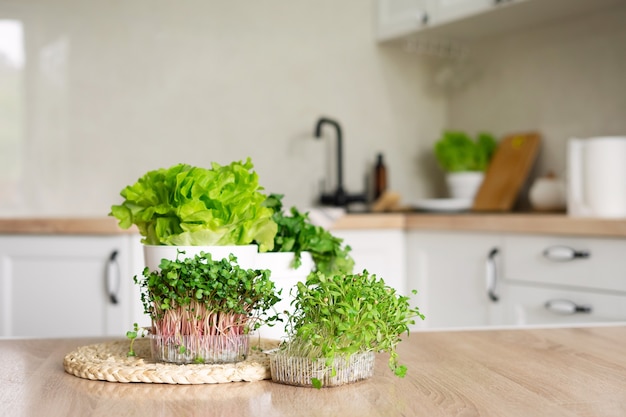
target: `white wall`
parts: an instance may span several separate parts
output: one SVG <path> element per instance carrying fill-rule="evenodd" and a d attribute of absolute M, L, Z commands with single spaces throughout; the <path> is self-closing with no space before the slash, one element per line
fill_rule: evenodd
<path fill-rule="evenodd" d="M 541 133 L 544 139 L 536 170 L 537 176 L 551 171 L 564 176 L 567 138 L 608 135 L 626 135 L 626 4 L 575 19 L 557 22 L 501 37 L 484 40 L 470 47 L 467 69 L 471 67 L 471 77 L 464 85 L 450 90 L 447 126 L 473 131 L 488 129 L 499 135 L 521 131 L 535 130 Z"/>
<path fill-rule="evenodd" d="M 285 203 L 306 207 L 314 203 L 324 179 L 334 180 L 334 132 L 325 129 L 322 142 L 312 138 L 314 123 L 321 114 L 340 120 L 344 135 L 345 186 L 351 192 L 361 192 L 377 151 L 384 151 L 389 168 L 391 188 L 402 193 L 405 203 L 421 197 L 445 196 L 441 174 L 432 158 L 431 147 L 444 127 L 471 131 L 488 130 L 498 135 L 525 130 L 537 130 L 545 137 L 537 171 L 563 173 L 566 141 L 568 137 L 626 133 L 626 7 L 622 6 L 602 12 L 470 44 L 469 59 L 458 64 L 406 51 L 401 44 L 380 46 L 374 41 L 374 0 L 283 0 L 249 1 L 187 0 L 183 2 L 142 0 L 88 2 L 77 0 L 0 0 L 0 19 L 18 19 L 24 24 L 26 59 L 18 95 L 24 102 L 23 116 L 0 110 L 0 215 L 106 215 L 111 205 L 119 202 L 118 192 L 146 171 L 180 162 L 208 166 L 212 160 L 223 164 L 251 156 L 266 191 L 286 194 Z M 6 83 L 12 75 L 0 58 L 0 107 L 13 95 Z M 440 84 L 443 67 L 452 66 L 451 84 Z"/>
<path fill-rule="evenodd" d="M 106 215 L 111 205 L 120 202 L 119 191 L 146 171 L 182 162 L 205 166 L 214 161 L 224 164 L 251 156 L 266 191 L 284 193 L 286 203 L 305 207 L 313 204 L 324 178 L 334 179 L 334 131 L 324 129 L 325 140 L 313 140 L 313 129 L 317 118 L 323 115 L 340 120 L 344 136 L 345 187 L 351 192 L 362 192 L 377 151 L 384 152 L 389 166 L 391 186 L 408 200 L 432 193 L 432 184 L 424 177 L 419 159 L 444 122 L 445 98 L 428 90 L 427 63 L 399 48 L 381 48 L 374 42 L 374 2 L 359 0 L 238 1 L 188 0 L 183 2 L 142 0 L 88 2 L 77 0 L 0 0 L 0 19 L 19 19 L 24 25 L 26 64 L 22 70 L 24 115 L 7 121 L 20 126 L 20 135 L 1 144 L 0 162 L 11 167 L 0 171 L 0 215 Z"/>

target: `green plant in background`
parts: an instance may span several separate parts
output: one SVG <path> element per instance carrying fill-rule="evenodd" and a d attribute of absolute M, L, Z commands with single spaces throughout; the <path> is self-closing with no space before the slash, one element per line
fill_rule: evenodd
<path fill-rule="evenodd" d="M 279 300 L 280 291 L 276 291 L 274 283 L 270 278 L 270 270 L 246 269 L 239 267 L 235 256 L 231 254 L 228 259 L 213 260 L 210 254 L 203 252 L 193 257 L 173 260 L 163 259 L 158 270 L 152 271 L 145 267 L 142 279 L 135 276 L 135 281 L 142 289 L 141 298 L 146 313 L 150 315 L 153 325 L 153 333 L 161 337 L 164 342 L 183 340 L 182 336 L 220 336 L 225 339 L 246 334 L 264 324 L 272 325 L 278 320 L 278 316 L 268 314 Z M 180 344 L 180 349 L 189 349 Z"/>
<path fill-rule="evenodd" d="M 273 210 L 263 205 L 267 197 L 258 183 L 258 175 L 253 170 L 253 165 L 249 157 L 245 162 L 233 162 L 225 167 L 213 162 L 211 169 L 196 167 L 185 164 L 179 164 L 166 169 L 150 170 L 134 184 L 126 187 L 120 193 L 124 200 L 121 205 L 113 205 L 109 214 L 119 220 L 119 227 L 126 229 L 135 224 L 143 238 L 142 243 L 152 245 L 247 245 L 254 241 L 258 244 L 261 252 L 272 249 L 277 227 L 272 218 Z"/>
<path fill-rule="evenodd" d="M 479 133 L 476 140 L 472 140 L 466 133 L 457 131 L 445 131 L 442 136 L 434 145 L 434 152 L 437 160 L 441 168 L 447 172 L 476 171 L 485 171 L 495 151 L 497 144 L 493 136 L 487 133 Z"/>
<path fill-rule="evenodd" d="M 388 365 L 395 375 L 402 377 L 407 373 L 406 366 L 400 364 L 396 348 L 403 334 L 408 333 L 410 325 L 415 323 L 414 317 L 424 318 L 417 307 L 410 306 L 408 297 L 400 295 L 382 280 L 364 270 L 362 274 L 337 274 L 328 276 L 320 272 L 313 272 L 307 278 L 306 282 L 299 282 L 292 304 L 295 310 L 290 316 L 286 329 L 289 335 L 288 341 L 279 348 L 290 356 L 326 360 L 329 367 L 337 356 L 348 358 L 353 354 L 372 351 L 377 352 L 388 352 L 390 356 Z M 319 387 L 321 382 L 317 379 L 312 381 L 314 386 Z"/>
<path fill-rule="evenodd" d="M 302 213 L 295 207 L 291 207 L 288 215 L 284 212 L 282 202 L 283 195 L 277 194 L 271 194 L 264 204 L 274 211 L 272 218 L 277 225 L 277 232 L 274 239 L 274 247 L 271 252 L 294 252 L 295 256 L 293 268 L 301 266 L 301 252 L 307 252 L 311 253 L 317 271 L 327 274 L 344 273 L 352 273 L 354 266 L 354 260 L 350 255 L 351 247 L 343 244 L 343 239 L 338 238 L 322 227 L 311 223 L 307 213 Z"/>

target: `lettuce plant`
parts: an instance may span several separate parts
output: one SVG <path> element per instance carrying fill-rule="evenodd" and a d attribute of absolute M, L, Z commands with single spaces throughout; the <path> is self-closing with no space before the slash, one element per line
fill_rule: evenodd
<path fill-rule="evenodd" d="M 212 245 L 246 245 L 256 241 L 261 252 L 272 249 L 277 226 L 272 219 L 273 210 L 263 205 L 266 199 L 250 158 L 243 162 L 234 162 L 224 166 L 214 163 L 210 169 L 181 164 L 169 168 L 149 171 L 134 184 L 126 187 L 120 193 L 124 200 L 120 205 L 113 205 L 109 214 L 119 220 L 119 227 L 126 229 L 136 224 L 144 244 L 189 246 Z"/>

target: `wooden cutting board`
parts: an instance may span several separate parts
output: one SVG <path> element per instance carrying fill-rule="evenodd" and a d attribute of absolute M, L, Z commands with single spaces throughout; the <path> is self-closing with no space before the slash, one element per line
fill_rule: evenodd
<path fill-rule="evenodd" d="M 485 174 L 483 182 L 475 198 L 472 211 L 511 211 L 521 189 L 527 178 L 536 158 L 540 144 L 540 135 L 534 132 L 509 135 L 503 138 L 500 142 Z"/>

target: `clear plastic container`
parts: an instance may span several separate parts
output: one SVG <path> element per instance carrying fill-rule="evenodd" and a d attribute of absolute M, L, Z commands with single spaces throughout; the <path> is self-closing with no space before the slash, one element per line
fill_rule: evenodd
<path fill-rule="evenodd" d="M 247 358 L 249 349 L 249 335 L 194 336 L 170 336 L 150 335 L 152 356 L 155 361 L 165 362 L 179 364 L 208 364 L 231 363 L 243 361 Z"/>
<path fill-rule="evenodd" d="M 351 355 L 348 360 L 342 357 L 335 358 L 333 364 L 329 366 L 324 359 L 316 359 L 288 356 L 285 352 L 278 351 L 270 355 L 270 368 L 272 380 L 281 384 L 312 387 L 312 378 L 319 379 L 322 383 L 322 387 L 332 387 L 352 383 L 372 377 L 374 370 L 375 356 L 374 352 L 367 352 Z M 337 372 L 332 377 L 332 368 Z"/>

